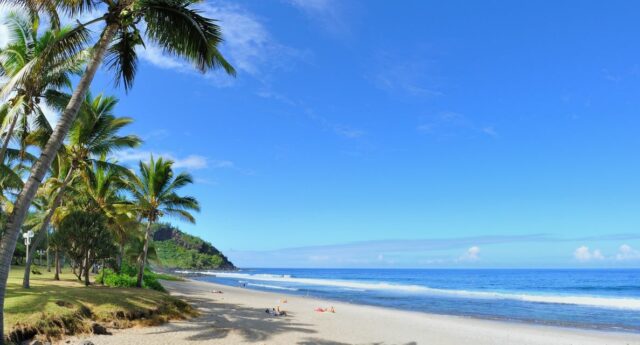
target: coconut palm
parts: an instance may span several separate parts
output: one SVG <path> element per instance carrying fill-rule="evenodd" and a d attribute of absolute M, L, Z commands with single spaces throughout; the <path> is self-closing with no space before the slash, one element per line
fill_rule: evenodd
<path fill-rule="evenodd" d="M 135 75 L 137 62 L 136 48 L 144 43 L 139 29 L 144 27 L 146 38 L 168 53 L 182 57 L 192 62 L 201 71 L 222 68 L 229 74 L 235 74 L 233 67 L 226 61 L 218 49 L 222 36 L 220 28 L 213 20 L 202 15 L 193 7 L 195 0 L 90 0 L 68 1 L 46 0 L 0 0 L 0 4 L 5 3 L 46 2 L 49 9 L 51 3 L 62 7 L 69 13 L 76 14 L 104 3 L 107 9 L 105 14 L 80 26 L 77 30 L 82 30 L 88 25 L 100 22 L 106 24 L 93 48 L 85 71 L 78 83 L 69 102 L 65 108 L 53 133 L 40 155 L 16 200 L 14 209 L 7 221 L 6 230 L 0 242 L 0 310 L 3 306 L 7 279 L 10 268 L 10 261 L 17 242 L 20 229 L 39 186 L 54 158 L 61 146 L 78 113 L 98 68 L 108 53 L 108 66 L 127 89 L 131 87 Z M 3 313 L 0 311 L 0 333 L 2 333 Z"/>
<path fill-rule="evenodd" d="M 47 216 L 42 222 L 40 230 L 43 234 L 47 231 L 52 217 L 62 201 L 65 190 L 74 177 L 96 165 L 107 167 L 124 172 L 128 169 L 113 163 L 98 159 L 121 148 L 132 148 L 138 146 L 141 141 L 136 135 L 119 136 L 118 132 L 133 121 L 130 117 L 117 117 L 112 113 L 118 102 L 115 97 L 99 95 L 94 98 L 89 92 L 80 110 L 80 114 L 69 133 L 69 141 L 67 145 L 63 146 L 59 154 L 61 159 L 68 165 L 66 173 L 59 185 Z M 66 103 L 70 96 L 58 92 L 56 97 L 52 96 L 48 98 L 52 106 L 56 107 Z M 30 269 L 32 256 L 28 256 L 23 279 L 23 287 L 28 288 L 29 284 Z M 38 240 L 45 237 L 39 235 Z M 33 247 L 37 246 L 37 242 Z"/>
<path fill-rule="evenodd" d="M 199 211 L 199 205 L 196 199 L 190 196 L 178 196 L 177 191 L 181 188 L 192 183 L 192 177 L 186 173 L 174 174 L 172 167 L 173 161 L 160 158 L 156 160 L 151 156 L 149 163 L 139 162 L 139 174 L 130 180 L 133 207 L 147 223 L 141 260 L 138 275 L 137 286 L 142 287 L 144 271 L 146 264 L 151 232 L 151 226 L 163 216 L 169 216 L 176 217 L 182 220 L 194 223 L 195 219 L 189 211 Z"/>
<path fill-rule="evenodd" d="M 45 238 L 49 230 L 50 225 L 65 196 L 69 192 L 68 187 L 73 182 L 74 174 L 66 157 L 59 153 L 53 163 L 51 167 L 49 176 L 46 181 L 39 189 L 37 197 L 34 200 L 33 205 L 37 211 L 35 216 L 31 218 L 31 222 L 24 223 L 36 232 L 25 266 L 23 281 L 23 287 L 30 288 L 30 276 L 32 260 L 36 249 Z M 58 252 L 55 252 L 55 272 L 54 279 L 59 280 Z"/>
<path fill-rule="evenodd" d="M 94 164 L 90 169 L 84 169 L 83 174 L 84 187 L 83 191 L 91 201 L 90 208 L 96 212 L 100 212 L 105 215 L 107 222 L 107 226 L 118 243 L 119 247 L 119 254 L 118 258 L 117 269 L 120 270 L 122 266 L 122 261 L 125 255 L 125 245 L 130 238 L 137 233 L 140 224 L 130 202 L 123 195 L 127 186 L 127 177 L 132 176 L 126 170 L 120 169 L 113 165 Z M 105 157 L 101 158 L 104 162 Z"/>
<path fill-rule="evenodd" d="M 82 49 L 88 37 L 86 30 L 72 30 L 69 26 L 58 30 L 49 29 L 39 35 L 38 24 L 34 25 L 27 16 L 18 12 L 10 12 L 4 19 L 4 24 L 9 28 L 8 45 L 0 49 L 0 74 L 7 80 L 0 85 L 0 98 L 11 97 L 5 105 L 7 109 L 3 118 L 3 125 L 5 129 L 5 134 L 0 151 L 0 162 L 3 162 L 8 145 L 14 134 L 17 124 L 21 125 L 22 143 L 29 132 L 29 126 L 49 126 L 39 105 L 42 98 L 47 90 L 54 89 L 71 88 L 71 75 L 82 73 L 82 66 L 88 56 Z M 35 121 L 28 121 L 29 115 L 35 115 Z"/>

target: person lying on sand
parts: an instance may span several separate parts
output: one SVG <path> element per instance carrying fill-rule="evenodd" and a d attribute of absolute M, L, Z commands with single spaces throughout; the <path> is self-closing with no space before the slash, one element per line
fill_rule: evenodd
<path fill-rule="evenodd" d="M 331 308 L 323 308 L 319 307 L 314 310 L 317 312 L 328 312 L 335 313 L 335 310 L 333 306 L 329 307 Z"/>
<path fill-rule="evenodd" d="M 212 293 L 220 294 L 224 294 L 223 293 L 221 290 L 212 290 Z"/>

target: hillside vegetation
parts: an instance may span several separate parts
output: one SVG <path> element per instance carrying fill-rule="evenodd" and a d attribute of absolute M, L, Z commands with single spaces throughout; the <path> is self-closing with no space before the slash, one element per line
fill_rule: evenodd
<path fill-rule="evenodd" d="M 196 269 L 209 269 L 232 270 L 236 267 L 218 250 L 214 246 L 198 237 L 184 233 L 173 225 L 166 224 L 157 224 L 153 229 L 153 237 L 157 260 L 163 268 Z"/>

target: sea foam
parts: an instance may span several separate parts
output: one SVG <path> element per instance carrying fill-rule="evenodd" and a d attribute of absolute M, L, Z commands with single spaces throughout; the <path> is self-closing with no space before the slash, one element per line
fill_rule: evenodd
<path fill-rule="evenodd" d="M 628 298 L 603 297 L 580 295 L 550 295 L 526 294 L 502 292 L 478 291 L 447 289 L 438 289 L 420 285 L 402 284 L 397 284 L 385 282 L 360 282 L 340 280 L 305 278 L 296 278 L 289 275 L 259 274 L 250 274 L 226 272 L 206 272 L 197 272 L 197 273 L 219 277 L 253 281 L 274 282 L 298 285 L 298 287 L 307 285 L 314 286 L 334 287 L 344 289 L 362 291 L 382 291 L 449 296 L 464 298 L 489 299 L 500 299 L 517 300 L 526 302 L 577 305 L 614 309 L 640 310 L 640 299 Z M 290 289 L 297 290 L 296 288 L 269 285 L 264 288 Z"/>

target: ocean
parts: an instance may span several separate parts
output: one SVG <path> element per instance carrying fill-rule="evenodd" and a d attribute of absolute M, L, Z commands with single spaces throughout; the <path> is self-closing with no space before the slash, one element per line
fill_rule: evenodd
<path fill-rule="evenodd" d="M 570 327 L 635 332 L 640 332 L 640 269 L 577 270 L 571 269 L 319 269 L 262 269 L 243 269 L 232 272 L 204 272 L 196 279 L 234 286 L 242 285 L 252 289 L 308 296 L 324 299 L 386 307 L 414 311 Z"/>

